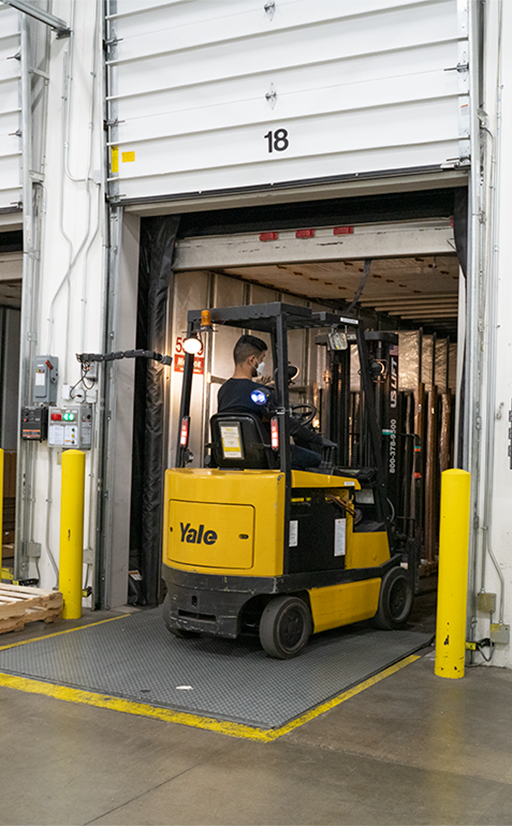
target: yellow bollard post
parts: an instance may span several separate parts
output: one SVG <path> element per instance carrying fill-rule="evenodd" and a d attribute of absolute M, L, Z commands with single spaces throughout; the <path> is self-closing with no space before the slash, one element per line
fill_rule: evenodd
<path fill-rule="evenodd" d="M 457 469 L 443 471 L 441 481 L 441 503 L 440 522 L 438 596 L 435 655 L 435 675 L 455 679 L 464 677 L 465 656 L 468 565 L 468 552 L 470 517 L 470 488 L 471 478 L 468 472 Z"/>
<path fill-rule="evenodd" d="M 62 453 L 61 501 L 59 580 L 59 589 L 63 595 L 63 619 L 77 619 L 81 617 L 82 601 L 84 507 L 85 473 L 85 454 L 77 450 L 69 450 Z"/>
<path fill-rule="evenodd" d="M 4 479 L 4 450 L 0 448 L 0 582 L 2 579 L 2 556 L 3 534 L 3 501 Z"/>

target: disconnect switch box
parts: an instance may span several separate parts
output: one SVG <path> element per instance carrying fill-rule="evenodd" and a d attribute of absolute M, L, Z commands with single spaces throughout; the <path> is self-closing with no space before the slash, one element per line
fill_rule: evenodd
<path fill-rule="evenodd" d="M 48 404 L 54 404 L 57 398 L 58 378 L 58 358 L 53 356 L 45 355 L 35 356 L 34 375 L 34 387 L 33 385 L 34 402 L 37 404 L 47 403 Z"/>

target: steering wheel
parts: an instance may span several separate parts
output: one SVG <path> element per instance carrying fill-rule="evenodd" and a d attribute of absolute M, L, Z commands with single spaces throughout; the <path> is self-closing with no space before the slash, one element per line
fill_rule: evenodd
<path fill-rule="evenodd" d="M 293 417 L 300 420 L 301 424 L 306 425 L 310 424 L 313 420 L 317 414 L 317 408 L 312 404 L 305 403 L 307 404 L 303 404 L 292 406 L 291 409 Z"/>

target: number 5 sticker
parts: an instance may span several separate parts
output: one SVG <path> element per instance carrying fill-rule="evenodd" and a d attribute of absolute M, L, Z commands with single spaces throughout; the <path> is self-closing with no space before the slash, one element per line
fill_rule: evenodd
<path fill-rule="evenodd" d="M 288 132 L 285 128 L 281 128 L 274 131 L 275 132 L 269 131 L 264 137 L 268 142 L 268 152 L 271 153 L 274 151 L 282 152 L 289 148 Z"/>

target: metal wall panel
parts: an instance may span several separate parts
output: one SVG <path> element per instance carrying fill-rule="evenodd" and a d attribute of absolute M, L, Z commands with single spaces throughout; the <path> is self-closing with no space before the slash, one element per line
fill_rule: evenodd
<path fill-rule="evenodd" d="M 21 139 L 19 135 L 21 107 L 20 70 L 20 60 L 14 57 L 20 50 L 19 16 L 17 11 L 7 6 L 0 6 L 0 210 L 9 210 L 21 203 Z"/>
<path fill-rule="evenodd" d="M 172 333 L 172 346 L 173 364 L 170 375 L 169 444 L 169 467 L 175 467 L 176 445 L 178 430 L 180 403 L 183 375 L 180 359 L 183 355 L 182 342 L 186 336 L 188 310 L 209 307 L 209 281 L 211 277 L 207 272 L 176 274 L 171 300 L 173 308 Z M 195 458 L 192 467 L 201 466 L 204 438 L 204 366 L 203 375 L 195 373 L 192 385 L 191 408 L 191 421 L 189 447 Z"/>
<path fill-rule="evenodd" d="M 205 388 L 205 440 L 210 441 L 209 418 L 217 412 L 217 395 L 222 383 L 232 376 L 234 367 L 233 356 L 233 349 L 242 332 L 240 329 L 224 326 L 219 332 L 211 334 L 209 338 L 210 352 L 209 364 L 211 381 Z M 214 293 L 212 305 L 216 307 L 238 306 L 244 304 L 248 296 L 249 285 L 241 281 L 219 274 L 215 274 Z"/>
<path fill-rule="evenodd" d="M 429 167 L 440 169 L 467 157 L 468 107 L 467 34 L 465 0 L 345 0 L 292 0 L 266 4 L 252 0 L 180 0 L 148 4 L 140 0 L 110 0 L 109 29 L 109 118 L 112 153 L 111 192 L 122 201 L 230 189 Z"/>

